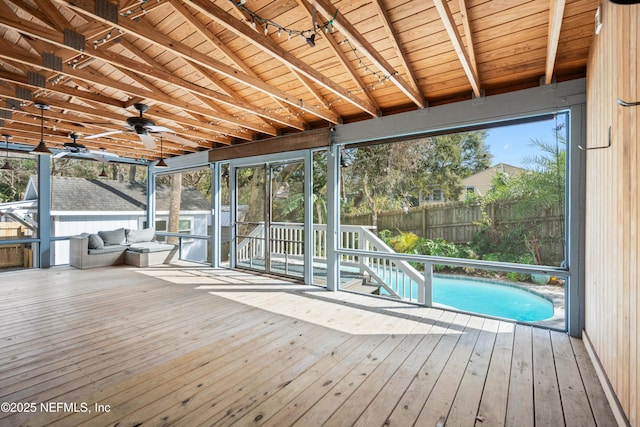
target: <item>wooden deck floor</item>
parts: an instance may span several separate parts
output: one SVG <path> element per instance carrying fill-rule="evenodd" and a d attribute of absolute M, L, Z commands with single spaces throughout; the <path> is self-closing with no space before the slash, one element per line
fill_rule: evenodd
<path fill-rule="evenodd" d="M 140 269 L 114 267 L 82 271 L 65 267 L 0 274 L 0 402 L 4 402 L 0 425 L 115 426 L 203 425 L 334 426 L 465 426 L 616 425 L 582 342 L 557 332 L 435 309 L 423 308 L 344 292 L 334 293 L 321 289 L 235 271 L 200 268 L 172 268 Z"/>

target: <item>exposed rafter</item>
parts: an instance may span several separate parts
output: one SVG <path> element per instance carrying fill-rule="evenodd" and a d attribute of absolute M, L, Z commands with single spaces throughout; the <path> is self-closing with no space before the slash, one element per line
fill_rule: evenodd
<path fill-rule="evenodd" d="M 135 22 L 120 18 L 117 23 L 111 23 L 115 27 L 125 32 L 139 37 L 176 55 L 198 64 L 269 95 L 274 96 L 292 105 L 298 106 L 308 112 L 336 124 L 337 120 L 335 115 L 324 109 L 302 103 L 285 92 L 270 86 L 261 80 L 250 76 L 197 51 L 186 45 L 170 38 L 154 29 L 143 22 Z M 83 0 L 78 0 L 71 2 L 67 0 L 55 0 L 73 9 L 108 24 L 110 21 L 96 14 L 91 1 Z M 268 117 L 275 121 L 283 121 L 282 118 L 256 108 L 249 108 L 245 106 L 235 105 L 236 107 L 246 109 L 251 112 L 259 113 L 264 117 Z M 219 98 L 219 101 L 234 105 L 234 100 Z M 204 88 L 202 88 L 202 95 L 210 96 Z"/>
<path fill-rule="evenodd" d="M 479 79 L 465 48 L 455 23 L 451 12 L 446 0 L 433 0 L 442 22 L 447 32 L 471 86 L 474 94 L 476 97 L 480 97 L 481 93 Z"/>
<path fill-rule="evenodd" d="M 477 74 L 477 66 L 475 54 L 473 35 L 471 28 L 466 4 L 466 0 L 459 0 L 460 11 L 465 37 L 466 45 L 466 49 L 472 69 Z"/>
<path fill-rule="evenodd" d="M 376 110 L 376 116 L 380 116 L 380 112 L 379 107 L 376 102 L 366 89 L 362 79 L 357 74 L 350 64 L 348 59 L 344 53 L 340 48 L 334 37 L 328 35 L 324 38 L 328 43 L 334 55 L 340 62 L 353 81 L 357 86 L 359 92 L 360 92 L 366 97 L 368 101 Z M 307 12 L 309 17 L 313 18 L 313 11 L 311 6 L 307 0 L 297 0 L 300 5 L 304 7 Z"/>
<path fill-rule="evenodd" d="M 558 45 L 564 12 L 565 6 L 565 0 L 550 0 L 549 28 L 548 32 L 547 53 L 545 69 L 545 84 L 550 84 L 552 81 Z"/>
<path fill-rule="evenodd" d="M 86 54 L 100 59 L 106 62 L 180 87 L 184 89 L 236 107 L 244 109 L 251 113 L 260 114 L 273 120 L 291 125 L 288 121 L 268 112 L 244 103 L 240 104 L 235 100 L 218 92 L 184 81 L 161 69 L 160 70 L 103 49 L 86 50 Z M 7 18 L 0 25 L 15 28 L 32 36 L 64 48 L 63 36 L 55 32 L 42 28 L 35 28 L 31 26 L 26 26 L 23 22 Z M 276 131 L 265 125 L 258 125 L 254 123 L 224 114 L 207 112 L 207 116 L 214 114 L 216 119 L 258 131 L 275 135 Z M 84 70 L 75 70 L 70 66 L 63 64 L 63 74 L 91 81 L 96 81 L 95 75 L 83 77 Z M 107 87 L 118 87 L 126 93 L 137 93 L 139 88 L 132 88 L 125 84 L 102 78 L 97 81 L 104 80 Z M 172 105 L 174 100 L 169 97 L 162 100 L 163 96 L 152 91 L 142 91 L 151 99 Z M 39 61 L 33 61 L 30 65 L 40 67 L 37 63 Z"/>
<path fill-rule="evenodd" d="M 219 120 L 220 115 L 209 110 L 200 108 L 194 105 L 184 102 L 163 94 L 157 91 L 150 91 L 120 82 L 109 80 L 104 77 L 97 78 L 94 74 L 83 70 L 73 70 L 70 66 L 63 65 L 63 69 L 62 74 L 69 75 L 77 79 L 100 84 L 106 87 L 115 88 L 131 95 L 138 94 L 142 94 L 145 99 L 153 100 L 160 103 L 198 113 L 208 117 L 212 120 Z M 0 58 L 14 61 L 18 61 L 39 70 L 46 69 L 41 64 L 40 58 L 29 55 L 23 52 L 17 51 L 0 40 Z M 237 131 L 231 128 L 219 127 L 218 131 L 234 137 L 250 139 L 246 133 Z M 62 85 L 52 85 L 51 88 L 56 91 Z M 79 96 L 82 96 L 80 91 L 75 93 Z"/>
<path fill-rule="evenodd" d="M 386 8 L 383 6 L 383 0 L 376 0 L 371 2 L 376 6 L 378 14 L 382 22 L 384 28 L 387 33 L 389 41 L 393 44 L 394 49 L 404 68 L 408 77 L 408 81 L 418 94 L 420 91 L 417 79 L 402 48 L 398 35 L 394 28 Z"/>
<path fill-rule="evenodd" d="M 325 0 L 310 0 L 311 5 L 324 15 L 336 17 L 333 24 L 339 31 L 349 38 L 350 42 L 382 72 L 388 75 L 390 80 L 395 83 L 397 87 L 419 107 L 423 107 L 425 103 L 424 97 L 406 82 L 379 52 L 378 53 L 365 38 L 355 30 L 353 26 L 340 14 L 334 6 Z"/>
<path fill-rule="evenodd" d="M 188 8 L 179 2 L 175 2 L 170 5 L 184 17 L 187 22 L 207 41 L 216 48 L 230 61 L 241 70 L 252 77 L 259 78 L 249 66 L 248 66 L 220 40 L 204 25 L 197 18 Z M 204 75 L 210 78 L 212 74 L 205 71 L 204 68 L 196 64 L 192 64 Z M 291 108 L 287 104 L 277 98 L 272 97 L 279 106 L 287 109 Z M 301 120 L 291 118 L 292 122 L 297 122 L 297 129 L 304 129 L 305 125 Z M 221 80 L 216 78 L 214 83 L 220 88 Z M 227 93 L 230 97 L 233 91 L 227 87 Z"/>
<path fill-rule="evenodd" d="M 375 108 L 367 103 L 351 94 L 343 88 L 332 81 L 288 52 L 283 49 L 275 42 L 269 38 L 258 34 L 243 23 L 233 18 L 219 7 L 204 0 L 188 0 L 190 5 L 225 27 L 239 37 L 249 41 L 264 52 L 281 61 L 332 92 L 346 101 L 365 111 L 375 115 Z M 337 124 L 338 120 L 332 113 L 334 117 L 333 122 Z"/>

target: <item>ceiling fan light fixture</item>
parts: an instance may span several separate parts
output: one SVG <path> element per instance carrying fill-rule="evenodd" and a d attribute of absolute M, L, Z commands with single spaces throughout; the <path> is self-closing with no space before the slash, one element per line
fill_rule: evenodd
<path fill-rule="evenodd" d="M 43 155 L 51 155 L 52 153 L 47 147 L 44 141 L 44 110 L 47 110 L 51 107 L 47 104 L 36 103 L 34 106 L 41 110 L 41 139 L 39 143 L 34 150 L 31 151 L 32 154 Z"/>

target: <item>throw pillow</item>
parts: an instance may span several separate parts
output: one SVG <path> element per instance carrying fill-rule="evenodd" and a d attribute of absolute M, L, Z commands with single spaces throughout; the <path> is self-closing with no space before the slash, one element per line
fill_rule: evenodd
<path fill-rule="evenodd" d="M 109 231 L 99 231 L 98 234 L 102 239 L 104 241 L 104 245 L 118 245 L 125 244 L 126 241 L 125 236 L 125 229 L 123 228 Z"/>
<path fill-rule="evenodd" d="M 141 230 L 128 230 L 127 235 L 127 242 L 130 243 L 149 242 L 153 240 L 155 236 L 155 227 L 146 228 Z"/>
<path fill-rule="evenodd" d="M 96 234 L 90 234 L 86 237 L 88 237 L 88 248 L 91 249 L 103 249 L 104 247 L 104 242 L 100 236 Z"/>

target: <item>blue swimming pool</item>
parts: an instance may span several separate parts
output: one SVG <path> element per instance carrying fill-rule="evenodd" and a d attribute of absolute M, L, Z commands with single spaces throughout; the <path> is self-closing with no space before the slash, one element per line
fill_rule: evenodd
<path fill-rule="evenodd" d="M 517 287 L 499 283 L 468 279 L 434 277 L 433 296 L 433 302 L 453 307 L 460 310 L 523 321 L 538 321 L 550 318 L 555 313 L 552 302 L 540 296 Z"/>
<path fill-rule="evenodd" d="M 477 280 L 470 278 L 453 278 L 438 276 L 433 276 L 433 303 L 448 306 L 463 311 L 482 314 L 515 320 L 530 322 L 548 319 L 553 316 L 554 310 L 552 302 L 536 294 L 511 285 L 485 280 Z M 412 293 L 417 292 L 415 288 Z"/>

